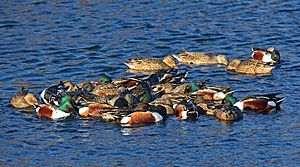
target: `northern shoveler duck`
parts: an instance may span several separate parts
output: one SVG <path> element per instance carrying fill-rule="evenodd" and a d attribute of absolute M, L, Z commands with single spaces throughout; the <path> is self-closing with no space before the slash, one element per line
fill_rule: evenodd
<path fill-rule="evenodd" d="M 129 85 L 137 85 L 137 83 L 142 82 L 146 82 L 150 85 L 158 84 L 159 80 L 159 74 L 158 74 L 154 73 L 156 74 L 144 75 L 132 76 L 125 78 L 119 78 L 111 82 L 114 84 L 121 84 L 126 87 L 125 85 L 128 85 L 128 87 L 132 87 Z M 132 82 L 134 83 L 131 83 Z"/>
<path fill-rule="evenodd" d="M 170 93 L 171 93 L 174 88 L 173 84 L 171 83 L 165 83 L 163 84 L 154 85 L 152 89 L 152 90 L 155 94 L 158 93 L 162 92 L 163 94 Z"/>
<path fill-rule="evenodd" d="M 206 83 L 202 82 L 193 82 L 189 83 L 186 83 L 174 85 L 176 86 L 172 89 L 170 93 L 175 94 L 189 94 L 194 92 L 197 91 L 203 87 Z"/>
<path fill-rule="evenodd" d="M 72 84 L 71 81 L 65 80 L 67 81 L 62 81 L 58 84 L 51 86 L 45 89 L 41 92 L 40 97 L 41 101 L 42 101 L 46 104 L 50 104 L 54 105 L 59 106 L 59 95 L 63 93 L 73 91 L 71 87 Z"/>
<path fill-rule="evenodd" d="M 166 109 L 166 113 L 169 115 L 171 114 L 175 114 L 175 110 L 174 110 L 172 101 L 170 99 L 162 98 L 158 98 L 156 99 L 149 104 L 154 105 L 160 105 Z"/>
<path fill-rule="evenodd" d="M 119 95 L 114 97 L 108 101 L 109 104 L 115 107 L 122 108 L 129 108 L 130 106 L 128 101 L 123 97 Z"/>
<path fill-rule="evenodd" d="M 158 83 L 159 82 L 159 78 L 157 74 L 151 74 L 151 75 L 144 76 L 146 75 L 140 76 L 131 77 L 125 78 L 119 78 L 113 81 L 112 83 L 117 85 L 121 85 L 128 89 L 128 90 L 132 90 L 133 89 L 138 85 L 143 82 L 147 83 L 149 85 L 154 85 Z"/>
<path fill-rule="evenodd" d="M 244 61 L 236 60 L 236 59 L 231 61 L 225 70 L 239 73 L 253 75 L 262 75 L 271 74 L 272 70 L 274 67 L 267 64 L 262 63 L 261 61 L 255 60 L 248 60 Z"/>
<path fill-rule="evenodd" d="M 92 93 L 98 96 L 115 96 L 120 94 L 126 90 L 126 88 L 122 86 L 109 83 L 110 84 L 100 85 L 102 84 L 95 86 L 95 87 L 92 91 Z"/>
<path fill-rule="evenodd" d="M 20 92 L 17 93 L 11 100 L 11 105 L 16 108 L 20 108 L 22 109 L 32 107 L 34 107 L 38 105 L 38 101 L 34 94 L 32 93 L 28 93 L 28 89 L 27 91 L 22 85 Z"/>
<path fill-rule="evenodd" d="M 77 115 L 77 111 L 75 111 L 75 105 L 71 95 L 65 95 L 64 96 L 60 96 L 58 100 L 59 102 L 59 106 L 57 106 L 49 104 L 44 104 L 38 105 L 37 109 L 36 107 L 37 116 L 40 118 L 45 117 L 51 119 L 59 119 L 71 116 L 72 115 Z"/>
<path fill-rule="evenodd" d="M 112 82 L 112 79 L 109 75 L 105 74 L 100 74 L 99 79 L 97 81 L 98 83 L 103 84 L 107 84 Z"/>
<path fill-rule="evenodd" d="M 61 81 L 58 86 L 61 88 L 59 89 L 64 89 L 64 91 L 69 92 L 75 91 L 74 90 L 75 88 L 74 87 L 75 85 L 69 80 L 63 80 L 65 81 Z"/>
<path fill-rule="evenodd" d="M 84 81 L 86 82 L 81 82 L 76 84 L 74 87 L 73 91 L 78 90 L 84 90 L 90 92 L 94 90 L 96 86 L 97 85 L 98 85 L 96 82 L 92 81 Z M 100 85 L 102 85 L 101 83 Z"/>
<path fill-rule="evenodd" d="M 215 100 L 215 101 L 224 100 L 228 95 L 232 95 L 235 91 L 231 91 L 230 88 L 231 87 L 221 86 L 206 86 L 202 89 L 200 89 L 192 93 L 192 95 L 197 96 L 202 96 L 204 100 L 210 101 Z"/>
<path fill-rule="evenodd" d="M 230 106 L 232 107 L 222 107 L 222 108 L 217 110 L 216 112 L 216 116 L 219 120 L 224 121 L 237 121 L 243 118 L 243 114 L 239 108 L 235 106 Z"/>
<path fill-rule="evenodd" d="M 111 109 L 115 108 L 111 105 L 103 103 L 98 103 L 93 102 L 89 103 L 82 103 L 78 105 L 79 111 L 78 111 L 80 116 L 85 117 L 100 117 L 102 112 L 103 112 L 103 109 Z"/>
<path fill-rule="evenodd" d="M 189 94 L 187 95 L 194 94 L 192 93 L 199 91 L 197 90 L 203 89 L 206 85 L 208 81 L 207 79 L 206 81 L 196 82 L 192 82 L 180 84 L 176 84 L 174 89 L 170 92 L 173 94 Z"/>
<path fill-rule="evenodd" d="M 37 116 L 40 118 L 44 117 L 55 120 L 65 118 L 71 116 L 71 113 L 66 112 L 61 110 L 56 106 L 48 104 L 42 104 L 36 108 Z"/>
<path fill-rule="evenodd" d="M 192 102 L 192 101 L 187 102 L 185 101 L 180 102 L 182 103 L 177 104 L 177 106 L 175 108 L 175 114 L 179 120 L 180 119 L 184 120 L 187 119 L 193 119 L 198 118 L 200 110 L 201 109 Z"/>
<path fill-rule="evenodd" d="M 79 83 L 74 86 L 73 91 L 76 90 L 80 89 L 81 90 L 85 90 L 90 92 L 94 90 L 96 87 L 100 85 L 100 86 L 108 84 L 110 84 L 112 81 L 111 77 L 106 74 L 100 74 L 100 77 L 95 81 L 87 81 Z"/>
<path fill-rule="evenodd" d="M 190 87 L 189 83 L 185 83 L 177 85 L 176 85 L 172 91 L 171 90 L 171 94 L 188 94 L 189 93 L 189 89 Z"/>
<path fill-rule="evenodd" d="M 121 119 L 120 123 L 123 124 L 133 125 L 134 124 L 154 123 L 159 122 L 163 120 L 163 115 L 162 117 L 159 113 L 155 112 L 145 111 L 147 112 L 135 112 Z"/>
<path fill-rule="evenodd" d="M 132 69 L 128 69 L 126 70 L 125 71 L 125 72 L 139 74 L 150 75 L 159 73 L 161 70 L 152 71 L 150 70 L 144 70 Z"/>
<path fill-rule="evenodd" d="M 172 94 L 165 94 L 160 97 L 163 99 L 167 99 L 171 101 L 173 105 L 174 110 L 175 108 L 175 107 L 183 101 L 186 100 L 184 101 L 188 101 L 190 100 L 190 96 L 186 94 L 182 94 L 178 93 L 179 94 L 170 93 Z"/>
<path fill-rule="evenodd" d="M 251 55 L 252 59 L 258 60 L 262 61 L 266 63 L 271 63 L 273 64 L 280 63 L 280 54 L 277 50 L 276 51 L 274 47 L 271 47 L 266 50 L 265 50 L 258 48 L 252 48 L 252 53 Z"/>
<path fill-rule="evenodd" d="M 228 95 L 223 99 L 222 103 L 224 106 L 228 106 L 228 107 L 232 106 L 237 102 L 239 101 L 237 98 L 231 95 Z"/>
<path fill-rule="evenodd" d="M 211 55 L 199 52 L 187 52 L 185 49 L 183 52 L 178 55 L 171 55 L 181 63 L 191 66 L 204 65 L 211 65 L 222 64 L 226 65 L 229 63 L 228 58 L 224 55 L 213 56 Z"/>
<path fill-rule="evenodd" d="M 280 104 L 284 101 L 286 97 L 282 98 L 275 97 L 280 93 L 273 93 L 275 94 L 256 95 L 246 97 L 243 99 L 235 103 L 234 106 L 238 107 L 241 111 L 244 111 L 248 109 L 257 113 L 267 113 L 275 109 L 280 109 Z"/>
<path fill-rule="evenodd" d="M 188 70 L 186 70 L 182 72 L 178 70 L 169 70 L 167 71 L 163 73 L 162 72 L 161 79 L 160 78 L 159 83 L 172 83 L 177 84 L 185 82 L 186 77 L 187 79 L 188 74 Z"/>
<path fill-rule="evenodd" d="M 166 117 L 166 111 L 164 107 L 157 105 L 159 106 L 151 106 L 149 107 L 149 111 L 137 111 L 130 114 L 122 118 L 120 122 L 122 124 L 132 125 L 136 124 L 140 124 L 155 123 L 163 121 Z"/>
<path fill-rule="evenodd" d="M 148 83 L 146 82 L 140 82 L 135 88 L 130 91 L 130 93 L 137 101 L 139 103 L 143 102 L 148 103 L 154 100 L 154 96 L 152 94 L 151 89 Z"/>
<path fill-rule="evenodd" d="M 202 111 L 201 114 L 205 114 L 211 116 L 215 116 L 218 109 L 219 110 L 222 106 L 223 105 L 213 102 L 215 101 L 210 101 L 204 100 L 202 96 L 196 96 L 198 97 L 194 97 L 193 101 L 195 102 L 196 106 L 200 107 L 202 109 L 199 111 Z"/>
<path fill-rule="evenodd" d="M 139 70 L 154 71 L 164 70 L 171 69 L 177 69 L 178 67 L 176 64 L 176 62 L 172 56 L 169 55 L 165 57 L 164 58 L 162 61 L 158 59 L 154 58 L 148 58 L 134 59 L 130 59 L 127 63 L 123 63 L 126 65 L 131 69 Z"/>
<path fill-rule="evenodd" d="M 141 82 L 143 82 L 139 79 L 135 78 L 131 77 L 133 78 L 120 78 L 112 82 L 112 83 L 117 85 L 121 85 L 128 89 L 129 90 L 133 89 L 134 88 Z"/>
<path fill-rule="evenodd" d="M 227 107 L 231 107 L 238 101 L 237 98 L 232 96 L 232 94 L 228 94 L 222 101 L 214 101 L 208 100 L 203 96 L 194 96 L 192 100 L 193 100 L 196 105 L 201 108 L 202 108 L 203 112 L 200 113 L 208 115 L 212 116 L 215 116 L 217 112 L 219 112 L 223 110 L 225 110 L 221 108 Z"/>

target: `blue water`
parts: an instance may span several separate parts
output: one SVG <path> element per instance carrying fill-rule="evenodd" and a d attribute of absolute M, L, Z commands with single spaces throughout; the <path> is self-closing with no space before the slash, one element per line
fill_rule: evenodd
<path fill-rule="evenodd" d="M 269 0 L 265 1 L 169 1 L 98 1 L 94 0 L 64 1 L 57 0 L 45 1 L 34 1 L 21 0 L 2 2 L 0 6 L 0 101 L 1 105 L 0 116 L 0 166 L 114 166 L 295 166 L 300 165 L 300 105 L 299 90 L 300 80 L 300 4 L 298 0 L 282 1 Z M 253 94 L 280 92 L 288 98 L 281 104 L 282 110 L 268 115 L 244 114 L 243 120 L 229 124 L 220 123 L 215 117 L 202 116 L 195 122 L 180 121 L 171 116 L 165 123 L 133 128 L 121 128 L 120 126 L 98 120 L 69 120 L 61 121 L 39 120 L 34 113 L 15 109 L 9 105 L 9 101 L 22 85 L 31 91 L 37 93 L 50 85 L 66 79 L 76 83 L 95 79 L 102 73 L 107 73 L 115 78 L 133 75 L 124 71 L 128 68 L 122 63 L 130 58 L 143 57 L 152 57 L 161 58 L 170 53 L 179 53 L 183 48 L 189 51 L 198 51 L 219 54 L 226 54 L 231 59 L 237 58 L 243 60 L 250 59 L 251 47 L 266 48 L 272 46 L 281 52 L 282 65 L 274 70 L 271 76 L 254 77 L 231 74 L 224 71 L 224 66 L 179 67 L 190 70 L 188 81 L 198 81 L 211 79 L 210 85 L 228 85 L 239 91 L 234 93 L 240 98 Z"/>

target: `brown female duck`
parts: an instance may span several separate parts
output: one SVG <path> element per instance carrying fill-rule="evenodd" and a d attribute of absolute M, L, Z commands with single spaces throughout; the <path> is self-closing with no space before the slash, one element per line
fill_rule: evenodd
<path fill-rule="evenodd" d="M 127 63 L 123 63 L 126 65 L 131 69 L 139 70 L 154 71 L 164 70 L 171 69 L 177 69 L 178 67 L 175 60 L 172 56 L 168 55 L 169 56 L 164 57 L 164 59 L 162 60 L 154 58 L 148 58 L 134 59 L 130 59 Z"/>

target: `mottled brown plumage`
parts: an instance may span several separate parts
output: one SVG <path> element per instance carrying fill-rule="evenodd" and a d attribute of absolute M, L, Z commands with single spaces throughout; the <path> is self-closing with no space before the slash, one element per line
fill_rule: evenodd
<path fill-rule="evenodd" d="M 226 121 L 237 121 L 243 118 L 243 113 L 236 107 L 228 107 L 224 108 L 221 108 L 216 110 L 216 116 L 219 120 Z"/>
<path fill-rule="evenodd" d="M 29 94 L 27 89 L 26 91 L 26 89 L 22 87 L 20 91 L 20 92 L 17 93 L 11 100 L 11 105 L 16 108 L 20 108 L 22 109 L 36 106 L 37 104 L 38 106 L 38 101 L 34 94 L 30 93 Z"/>
<path fill-rule="evenodd" d="M 221 55 L 215 56 L 204 53 L 198 52 L 190 52 L 184 51 L 178 55 L 173 55 L 179 62 L 190 66 L 205 65 L 211 65 L 222 64 L 227 65 L 229 61 L 225 55 Z"/>
<path fill-rule="evenodd" d="M 171 55 L 164 57 L 164 59 L 162 60 L 154 58 L 147 58 L 135 59 L 131 59 L 126 63 L 123 64 L 127 65 L 130 69 L 139 70 L 154 71 L 172 69 L 177 69 L 178 67 L 175 60 Z"/>
<path fill-rule="evenodd" d="M 248 60 L 244 61 L 236 60 L 236 59 L 231 61 L 225 70 L 239 73 L 253 75 L 258 75 L 269 74 L 271 73 L 274 66 L 272 66 L 265 64 L 260 61 L 254 60 Z"/>

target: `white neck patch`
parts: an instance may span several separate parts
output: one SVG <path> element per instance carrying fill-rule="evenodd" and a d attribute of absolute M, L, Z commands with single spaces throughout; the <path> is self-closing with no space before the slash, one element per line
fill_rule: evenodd
<path fill-rule="evenodd" d="M 236 102 L 234 105 L 234 106 L 238 107 L 242 112 L 243 110 L 244 106 L 243 108 L 244 103 L 241 101 Z"/>
<path fill-rule="evenodd" d="M 154 115 L 155 121 L 156 122 L 158 122 L 163 120 L 163 118 L 160 114 L 156 112 L 152 112 L 153 117 Z"/>

